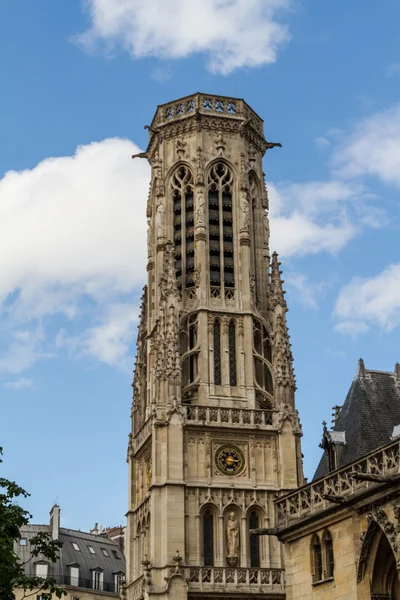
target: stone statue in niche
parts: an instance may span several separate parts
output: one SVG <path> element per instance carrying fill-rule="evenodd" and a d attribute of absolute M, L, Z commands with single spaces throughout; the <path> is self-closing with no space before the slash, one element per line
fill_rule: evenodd
<path fill-rule="evenodd" d="M 204 225 L 205 211 L 205 199 L 204 195 L 201 191 L 197 196 L 197 201 L 196 218 L 197 224 L 198 226 L 202 226 Z"/>
<path fill-rule="evenodd" d="M 165 208 L 163 199 L 161 199 L 158 204 L 157 207 L 157 221 L 156 219 L 157 227 L 157 237 L 160 238 L 164 236 L 164 232 L 165 212 Z"/>
<path fill-rule="evenodd" d="M 240 231 L 243 232 L 248 232 L 249 230 L 250 220 L 249 201 L 248 203 L 247 193 L 243 192 L 241 195 L 241 201 L 240 205 L 241 211 L 241 222 Z"/>
<path fill-rule="evenodd" d="M 238 560 L 239 554 L 239 531 L 238 522 L 234 511 L 230 512 L 226 527 L 227 541 L 227 559 L 230 566 L 236 566 Z"/>

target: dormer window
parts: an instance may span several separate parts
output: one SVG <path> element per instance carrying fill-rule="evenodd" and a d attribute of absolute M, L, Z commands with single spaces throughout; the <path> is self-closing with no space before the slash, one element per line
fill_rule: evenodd
<path fill-rule="evenodd" d="M 45 579 L 48 577 L 48 572 L 49 566 L 47 563 L 41 562 L 40 563 L 36 563 L 35 568 L 35 573 L 36 577 L 39 577 Z"/>
<path fill-rule="evenodd" d="M 80 572 L 79 565 L 75 564 L 69 566 L 70 584 L 70 585 L 75 587 L 79 587 L 79 574 Z"/>
<path fill-rule="evenodd" d="M 324 423 L 323 438 L 320 447 L 325 451 L 328 470 L 330 472 L 336 469 L 340 466 L 340 455 L 341 447 L 345 445 L 345 431 L 328 431 L 325 421 Z"/>
<path fill-rule="evenodd" d="M 98 590 L 103 590 L 103 571 L 99 569 L 94 569 L 92 572 L 92 585 L 93 589 Z"/>

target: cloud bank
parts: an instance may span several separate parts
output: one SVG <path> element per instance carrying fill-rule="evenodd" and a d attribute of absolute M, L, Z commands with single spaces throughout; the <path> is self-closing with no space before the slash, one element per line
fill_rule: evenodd
<path fill-rule="evenodd" d="M 76 354 L 91 355 L 108 364 L 117 365 L 126 355 L 129 336 L 133 337 L 137 308 L 133 292 L 143 284 L 145 275 L 146 230 L 145 207 L 151 170 L 146 161 L 132 161 L 130 157 L 141 149 L 128 140 L 108 139 L 77 148 L 75 156 L 45 159 L 33 169 L 20 172 L 8 172 L 0 182 L 0 254 L 3 258 L 0 285 L 0 317 L 2 324 L 0 339 L 0 371 L 18 372 L 30 367 L 36 360 L 53 356 L 56 347 L 64 345 L 76 349 Z M 57 344 L 49 340 L 50 319 L 56 315 L 73 327 L 78 321 L 80 330 L 69 339 L 65 331 L 62 336 L 56 331 Z M 80 342 L 79 352 L 76 345 L 78 338 Z"/>
<path fill-rule="evenodd" d="M 207 67 L 211 72 L 226 75 L 241 67 L 255 67 L 275 62 L 278 49 L 290 38 L 287 26 L 280 19 L 282 15 L 286 16 L 293 0 L 203 0 L 199 2 L 189 2 L 181 0 L 87 0 L 86 5 L 90 20 L 90 29 L 74 38 L 86 49 L 92 50 L 100 44 L 110 54 L 117 46 L 128 52 L 135 59 L 151 56 L 163 59 L 181 59 L 197 53 L 205 53 L 207 57 Z"/>

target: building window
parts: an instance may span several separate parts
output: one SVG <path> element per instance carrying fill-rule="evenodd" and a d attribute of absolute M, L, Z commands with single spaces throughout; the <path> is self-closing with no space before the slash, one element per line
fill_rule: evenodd
<path fill-rule="evenodd" d="M 88 545 L 89 552 L 94 555 L 96 554 L 95 550 L 92 546 Z"/>
<path fill-rule="evenodd" d="M 108 552 L 105 548 L 101 548 L 101 550 L 104 556 L 109 557 L 109 553 Z"/>
<path fill-rule="evenodd" d="M 333 578 L 334 574 L 334 565 L 333 542 L 331 533 L 327 530 L 324 530 L 322 537 L 323 561 L 323 573 L 324 579 Z"/>
<path fill-rule="evenodd" d="M 336 453 L 334 445 L 330 442 L 327 448 L 328 463 L 328 467 L 329 471 L 333 471 L 337 468 L 336 459 Z"/>
<path fill-rule="evenodd" d="M 232 191 L 233 176 L 230 170 L 224 163 L 217 163 L 211 168 L 208 179 L 208 201 L 209 233 L 209 264 L 211 293 L 212 297 L 219 297 L 234 298 L 234 257 L 233 234 Z"/>
<path fill-rule="evenodd" d="M 48 576 L 48 569 L 49 567 L 47 563 L 36 563 L 35 567 L 35 571 L 36 577 L 47 578 Z"/>
<path fill-rule="evenodd" d="M 70 569 L 70 585 L 72 586 L 79 587 L 79 567 L 77 566 L 71 566 Z"/>
<path fill-rule="evenodd" d="M 103 572 L 101 571 L 93 571 L 92 574 L 92 581 L 93 589 L 98 590 L 103 590 Z"/>
<path fill-rule="evenodd" d="M 118 554 L 115 550 L 112 550 L 112 553 L 114 557 L 115 558 L 119 560 L 120 560 L 120 556 Z"/>
<path fill-rule="evenodd" d="M 221 324 L 220 319 L 215 319 L 213 328 L 214 340 L 214 381 L 215 385 L 221 385 L 221 379 L 222 381 L 221 374 Z"/>
<path fill-rule="evenodd" d="M 204 566 L 213 566 L 214 562 L 214 538 L 213 515 L 211 510 L 207 509 L 203 515 L 203 546 Z"/>
<path fill-rule="evenodd" d="M 182 365 L 182 386 L 185 387 L 195 382 L 197 375 L 197 357 L 199 349 L 198 346 L 198 328 L 197 313 L 187 318 L 185 322 L 182 324 L 181 337 L 181 355 L 183 360 Z"/>
<path fill-rule="evenodd" d="M 257 386 L 272 396 L 273 394 L 273 382 L 270 368 L 270 364 L 272 360 L 272 356 L 270 338 L 266 328 L 259 320 L 253 319 L 253 353 L 254 359 L 255 379 Z"/>
<path fill-rule="evenodd" d="M 193 180 L 191 171 L 186 166 L 180 166 L 174 173 L 171 179 L 171 184 L 174 213 L 174 235 L 175 257 L 175 265 L 178 289 L 181 291 L 187 289 L 193 288 L 195 284 L 194 273 L 195 262 L 194 257 L 195 250 L 194 239 L 194 211 L 193 188 Z"/>
<path fill-rule="evenodd" d="M 116 593 L 120 593 L 122 584 L 123 584 L 124 578 L 124 574 L 122 573 L 115 573 L 114 576 L 114 592 Z"/>
<path fill-rule="evenodd" d="M 77 551 L 80 551 L 80 549 L 77 543 L 73 542 L 72 543 L 73 548 Z"/>
<path fill-rule="evenodd" d="M 260 549 L 259 536 L 254 535 L 250 535 L 250 566 L 256 568 L 260 568 Z M 259 515 L 257 511 L 251 511 L 249 518 L 249 529 L 259 529 Z"/>
<path fill-rule="evenodd" d="M 229 368 L 230 386 L 237 386 L 236 358 L 236 328 L 235 321 L 231 320 L 229 323 L 229 328 L 228 332 L 229 338 Z"/>
<path fill-rule="evenodd" d="M 314 534 L 311 541 L 312 578 L 314 584 L 322 580 L 322 550 L 319 535 Z"/>
<path fill-rule="evenodd" d="M 19 540 L 19 545 L 22 546 L 27 546 L 27 538 L 23 537 L 22 536 Z"/>

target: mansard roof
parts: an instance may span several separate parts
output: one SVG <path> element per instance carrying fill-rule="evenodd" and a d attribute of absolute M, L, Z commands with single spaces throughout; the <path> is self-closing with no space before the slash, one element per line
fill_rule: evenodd
<path fill-rule="evenodd" d="M 53 563 L 40 555 L 29 561 L 31 550 L 30 540 L 40 532 L 52 533 L 49 525 L 39 525 L 33 524 L 22 527 L 20 531 L 20 537 L 27 539 L 27 543 L 24 547 L 15 542 L 15 551 L 23 562 L 27 562 L 25 569 L 26 573 L 34 574 L 35 562 L 46 562 L 49 566 L 49 576 L 54 578 L 58 584 L 69 585 L 69 567 L 74 566 L 79 566 L 81 587 L 91 589 L 92 571 L 98 570 L 103 572 L 104 584 L 104 592 L 116 593 L 114 582 L 114 574 L 125 573 L 125 557 L 118 544 L 105 534 L 93 534 L 60 527 L 59 534 L 59 539 L 63 544 L 58 562 Z M 89 546 L 93 549 L 94 553 L 89 550 Z M 79 549 L 74 547 L 74 543 Z"/>
<path fill-rule="evenodd" d="M 365 369 L 363 361 L 360 360 L 358 372 L 350 388 L 343 406 L 336 421 L 333 432 L 344 432 L 345 443 L 337 453 L 337 469 L 356 460 L 391 441 L 394 426 L 400 425 L 400 381 L 397 373 Z M 328 459 L 326 451 L 320 461 L 313 479 L 324 477 L 328 472 Z"/>

